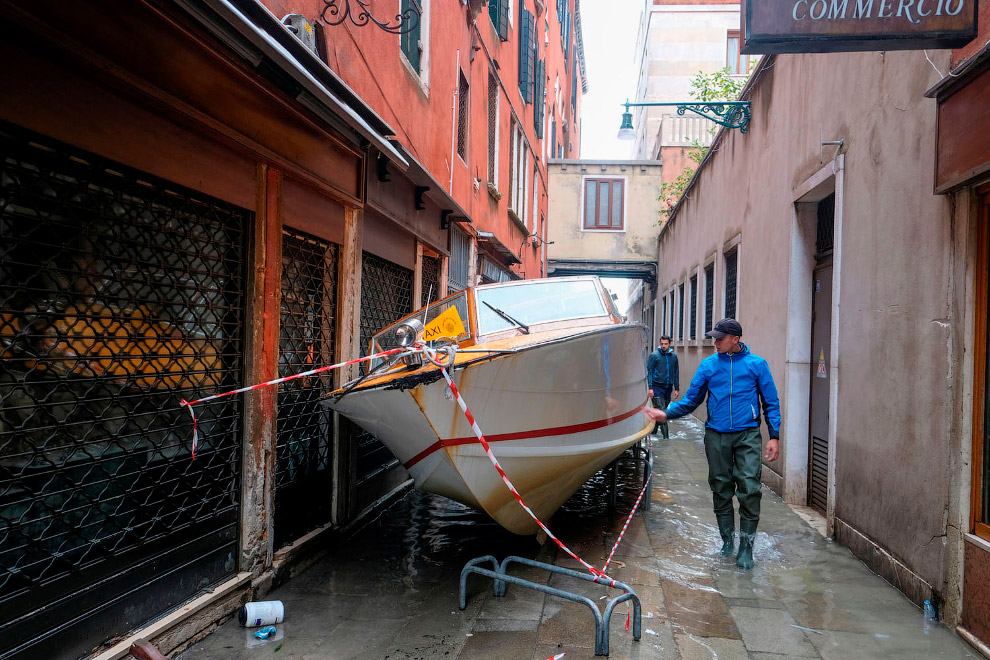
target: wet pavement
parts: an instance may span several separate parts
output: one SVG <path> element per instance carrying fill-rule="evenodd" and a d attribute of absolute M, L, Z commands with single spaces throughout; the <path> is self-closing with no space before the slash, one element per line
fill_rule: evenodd
<path fill-rule="evenodd" d="M 845 548 L 826 539 L 774 494 L 764 489 L 762 518 L 755 547 L 755 568 L 745 572 L 717 554 L 721 544 L 713 519 L 700 424 L 689 419 L 671 423 L 671 440 L 654 439 L 656 462 L 651 511 L 635 515 L 608 573 L 634 587 L 642 602 L 642 638 L 637 643 L 625 629 L 625 604 L 618 606 L 610 628 L 610 658 L 754 659 L 979 658 L 979 654 L 944 626 L 926 626 L 920 609 L 870 571 Z M 594 623 L 588 607 L 510 584 L 505 598 L 493 598 L 491 580 L 469 576 L 467 609 L 458 610 L 458 579 L 465 561 L 481 555 L 518 555 L 577 569 L 580 565 L 553 547 L 509 534 L 483 516 L 444 498 L 413 492 L 343 547 L 266 596 L 284 602 L 287 617 L 270 640 L 260 641 L 233 619 L 177 657 L 182 660 L 214 659 L 411 660 L 546 659 L 565 652 L 564 660 L 594 659 Z M 555 515 L 552 530 L 591 565 L 602 566 L 640 487 L 636 466 L 620 466 L 618 513 L 609 516 L 604 474 L 597 475 Z M 519 566 L 510 573 L 584 594 L 597 602 L 617 593 L 602 586 Z"/>

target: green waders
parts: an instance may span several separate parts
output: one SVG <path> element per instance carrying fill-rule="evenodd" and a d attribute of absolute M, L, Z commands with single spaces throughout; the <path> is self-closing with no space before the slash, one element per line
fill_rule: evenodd
<path fill-rule="evenodd" d="M 758 428 L 728 433 L 722 433 L 706 428 L 705 437 L 705 449 L 709 467 L 709 484 L 713 494 L 713 508 L 723 542 L 722 554 L 727 557 L 732 551 L 732 536 L 734 532 L 734 520 L 732 500 L 734 494 L 739 502 L 740 533 L 737 565 L 745 568 L 752 568 L 752 547 L 759 520 L 761 499 L 762 495 L 760 477 L 761 468 L 762 438 Z"/>
<path fill-rule="evenodd" d="M 668 423 L 665 422 L 661 423 L 656 421 L 652 434 L 656 435 L 658 430 L 660 431 L 664 439 L 669 439 L 669 434 Z M 660 410 L 664 410 L 670 402 L 661 396 L 655 396 L 652 398 L 653 408 Z"/>

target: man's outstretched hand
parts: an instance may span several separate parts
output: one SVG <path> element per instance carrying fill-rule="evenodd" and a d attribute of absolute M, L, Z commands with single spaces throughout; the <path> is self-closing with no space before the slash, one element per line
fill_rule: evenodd
<path fill-rule="evenodd" d="M 663 423 L 667 422 L 668 420 L 666 413 L 662 410 L 651 408 L 644 406 L 643 411 L 647 418 L 654 422 Z"/>

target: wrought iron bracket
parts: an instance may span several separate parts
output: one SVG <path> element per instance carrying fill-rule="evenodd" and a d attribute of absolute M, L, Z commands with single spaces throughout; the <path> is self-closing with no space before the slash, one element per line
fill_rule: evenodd
<path fill-rule="evenodd" d="M 391 177 L 388 169 L 389 159 L 385 154 L 379 153 L 377 157 L 376 166 L 377 164 L 377 177 L 379 182 L 391 182 Z"/>
<path fill-rule="evenodd" d="M 750 101 L 713 102 L 632 102 L 627 101 L 623 104 L 628 114 L 630 107 L 655 106 L 677 107 L 677 114 L 683 116 L 688 110 L 728 128 L 738 128 L 741 133 L 747 133 L 750 119 Z"/>
<path fill-rule="evenodd" d="M 424 198 L 425 193 L 430 190 L 430 186 L 414 186 L 414 208 L 417 210 L 422 210 L 426 209 L 426 204 Z"/>
<path fill-rule="evenodd" d="M 325 5 L 321 13 L 322 19 L 329 25 L 336 26 L 349 19 L 355 26 L 362 27 L 371 22 L 386 32 L 394 34 L 403 34 L 413 31 L 420 24 L 421 12 L 416 2 L 410 2 L 408 9 L 394 17 L 394 23 L 376 19 L 370 12 L 368 8 L 369 0 L 323 0 Z M 358 8 L 352 10 L 352 1 Z"/>

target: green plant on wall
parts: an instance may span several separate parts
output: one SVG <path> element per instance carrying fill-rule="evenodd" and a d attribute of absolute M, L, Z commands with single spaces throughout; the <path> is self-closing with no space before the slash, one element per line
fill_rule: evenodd
<path fill-rule="evenodd" d="M 727 67 L 712 73 L 699 72 L 691 80 L 691 97 L 700 102 L 712 102 L 737 100 L 749 77 L 734 76 L 730 74 L 730 69 Z M 681 197 L 695 173 L 697 165 L 701 163 L 707 154 L 709 147 L 702 145 L 696 138 L 687 152 L 688 159 L 696 164 L 686 167 L 674 181 L 661 184 L 658 199 L 662 203 L 659 221 L 661 225 L 668 219 L 670 213 Z M 709 129 L 712 134 L 716 130 L 714 126 Z M 755 61 L 750 66 L 751 73 Z"/>

